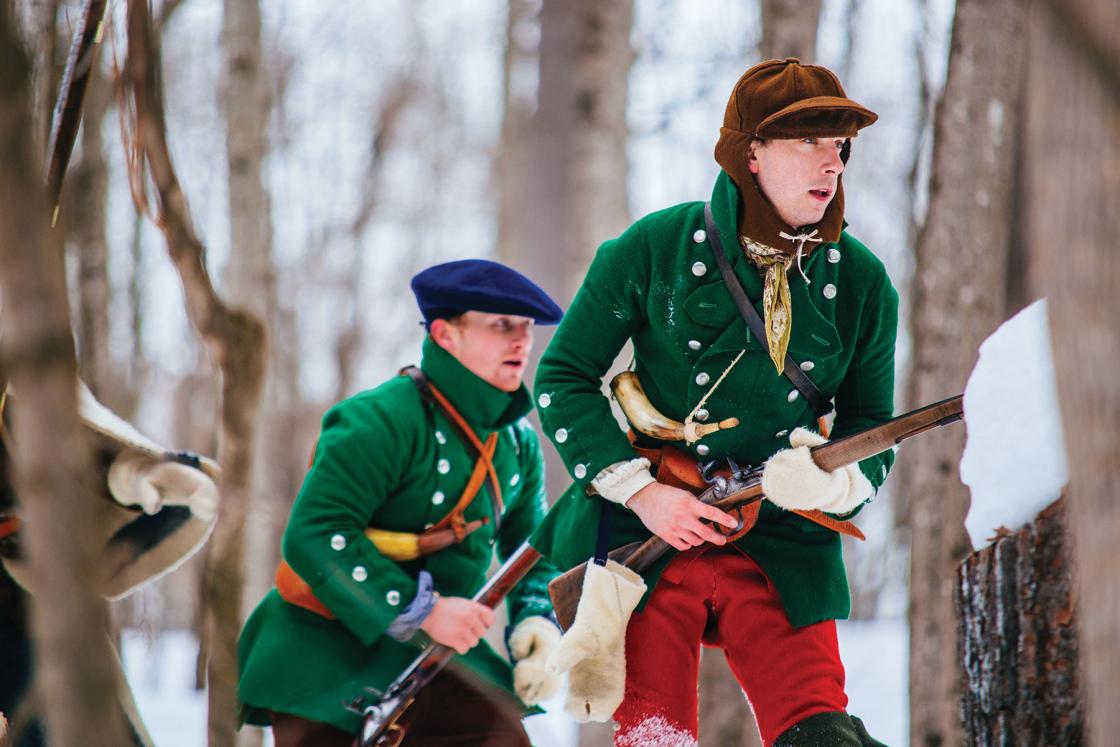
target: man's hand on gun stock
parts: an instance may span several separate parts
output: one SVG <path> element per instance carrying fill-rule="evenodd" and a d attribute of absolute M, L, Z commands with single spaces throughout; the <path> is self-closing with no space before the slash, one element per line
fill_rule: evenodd
<path fill-rule="evenodd" d="M 460 654 L 464 654 L 475 646 L 493 623 L 495 618 L 493 609 L 465 597 L 437 597 L 434 607 L 420 627 L 434 642 L 450 647 Z"/>
<path fill-rule="evenodd" d="M 729 514 L 703 503 L 690 493 L 681 489 L 655 482 L 648 485 L 634 494 L 626 504 L 642 521 L 648 529 L 676 549 L 681 551 L 709 542 L 716 545 L 724 545 L 727 538 L 701 520 L 707 520 L 735 530 L 738 521 Z"/>

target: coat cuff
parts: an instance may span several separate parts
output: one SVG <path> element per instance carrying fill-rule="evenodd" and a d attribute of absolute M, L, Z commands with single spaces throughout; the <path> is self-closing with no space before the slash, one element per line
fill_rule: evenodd
<path fill-rule="evenodd" d="M 639 458 L 615 463 L 602 470 L 590 483 L 598 494 L 607 500 L 624 506 L 628 500 L 641 489 L 656 481 L 649 471 L 651 465 L 649 460 L 645 458 Z"/>

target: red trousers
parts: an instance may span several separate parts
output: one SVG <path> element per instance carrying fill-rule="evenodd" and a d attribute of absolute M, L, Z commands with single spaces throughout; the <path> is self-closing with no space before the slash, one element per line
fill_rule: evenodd
<path fill-rule="evenodd" d="M 679 554 L 666 569 L 642 612 L 633 614 L 626 633 L 626 687 L 624 700 L 613 716 L 619 725 L 615 744 L 621 747 L 652 745 L 683 747 L 696 743 L 698 728 L 698 669 L 701 643 L 722 649 L 735 676 L 752 706 L 765 746 L 794 724 L 817 713 L 845 710 L 844 670 L 839 656 L 835 622 L 827 621 L 801 628 L 791 627 L 774 586 L 755 561 L 733 546 L 718 548 L 709 545 Z"/>

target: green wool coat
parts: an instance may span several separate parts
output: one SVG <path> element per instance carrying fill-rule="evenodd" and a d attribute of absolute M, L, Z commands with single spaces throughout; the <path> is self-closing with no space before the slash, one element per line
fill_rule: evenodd
<path fill-rule="evenodd" d="M 611 414 L 601 380 L 628 339 L 634 343 L 634 367 L 654 407 L 682 422 L 741 350 L 747 351 L 705 405 L 712 421 L 739 417 L 739 426 L 710 435 L 687 449 L 701 461 L 730 457 L 741 465 L 757 465 L 788 444 L 788 433 L 798 426 L 816 428 L 812 408 L 770 361 L 765 340 L 756 340 L 739 314 L 715 264 L 706 235 L 702 202 L 689 202 L 651 214 L 600 247 L 580 289 L 541 360 L 535 385 L 542 428 L 553 441 L 574 481 L 533 537 L 532 544 L 563 570 L 584 562 L 593 554 L 598 520 L 606 500 L 586 494 L 591 480 L 605 467 L 637 456 Z M 810 281 L 807 285 L 794 266 L 789 272 L 793 322 L 788 351 L 825 395 L 835 397 L 836 415 L 831 437 L 839 438 L 885 421 L 892 417 L 897 295 L 879 258 L 845 232 L 837 244 L 820 244 L 801 265 Z M 764 501 L 756 527 L 737 543 L 769 574 L 795 627 L 848 616 L 850 601 L 838 534 Z M 721 171 L 710 202 L 731 267 L 761 315 L 762 280 L 736 241 L 740 200 L 735 184 Z M 630 510 L 612 506 L 611 547 L 650 537 L 650 533 Z M 858 464 L 877 489 L 894 461 L 890 451 Z M 645 575 L 650 591 L 673 552 Z M 705 457 L 696 450 L 702 445 L 711 451 Z"/>
<path fill-rule="evenodd" d="M 523 416 L 532 408 L 527 389 L 505 394 L 477 377 L 430 339 L 425 340 L 421 368 L 484 440 L 495 430 L 500 431 L 494 461 L 505 507 L 497 535 L 492 520 L 462 542 L 419 560 L 399 563 L 382 556 L 362 532 L 368 527 L 417 533 L 450 513 L 464 488 L 475 462 L 440 410 L 424 402 L 411 380 L 402 375 L 335 405 L 324 417 L 314 460 L 295 503 L 282 542 L 283 557 L 337 619 L 332 621 L 284 601 L 273 588 L 247 620 L 239 644 L 241 717 L 246 723 L 268 725 L 269 711 L 286 712 L 356 732 L 361 719 L 341 706 L 365 695 L 365 686 L 383 690 L 421 650 L 391 638 L 384 631 L 415 597 L 419 570 L 429 570 L 440 595 L 470 597 L 482 587 L 496 548 L 502 560 L 514 552 L 538 524 L 546 511 L 543 466 L 538 437 Z M 540 562 L 508 597 L 511 623 L 552 612 L 546 585 L 557 573 L 547 562 Z M 455 661 L 492 685 L 512 691 L 511 666 L 484 641 Z M 465 513 L 467 521 L 493 514 L 487 482 Z"/>

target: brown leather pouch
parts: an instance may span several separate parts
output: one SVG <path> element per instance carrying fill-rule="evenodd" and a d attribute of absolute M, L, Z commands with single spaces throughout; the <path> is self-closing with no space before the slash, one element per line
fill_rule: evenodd
<path fill-rule="evenodd" d="M 334 614 L 316 598 L 309 585 L 301 578 L 295 572 L 286 561 L 281 560 L 276 570 L 275 581 L 278 592 L 285 601 L 330 620 L 336 619 Z"/>

